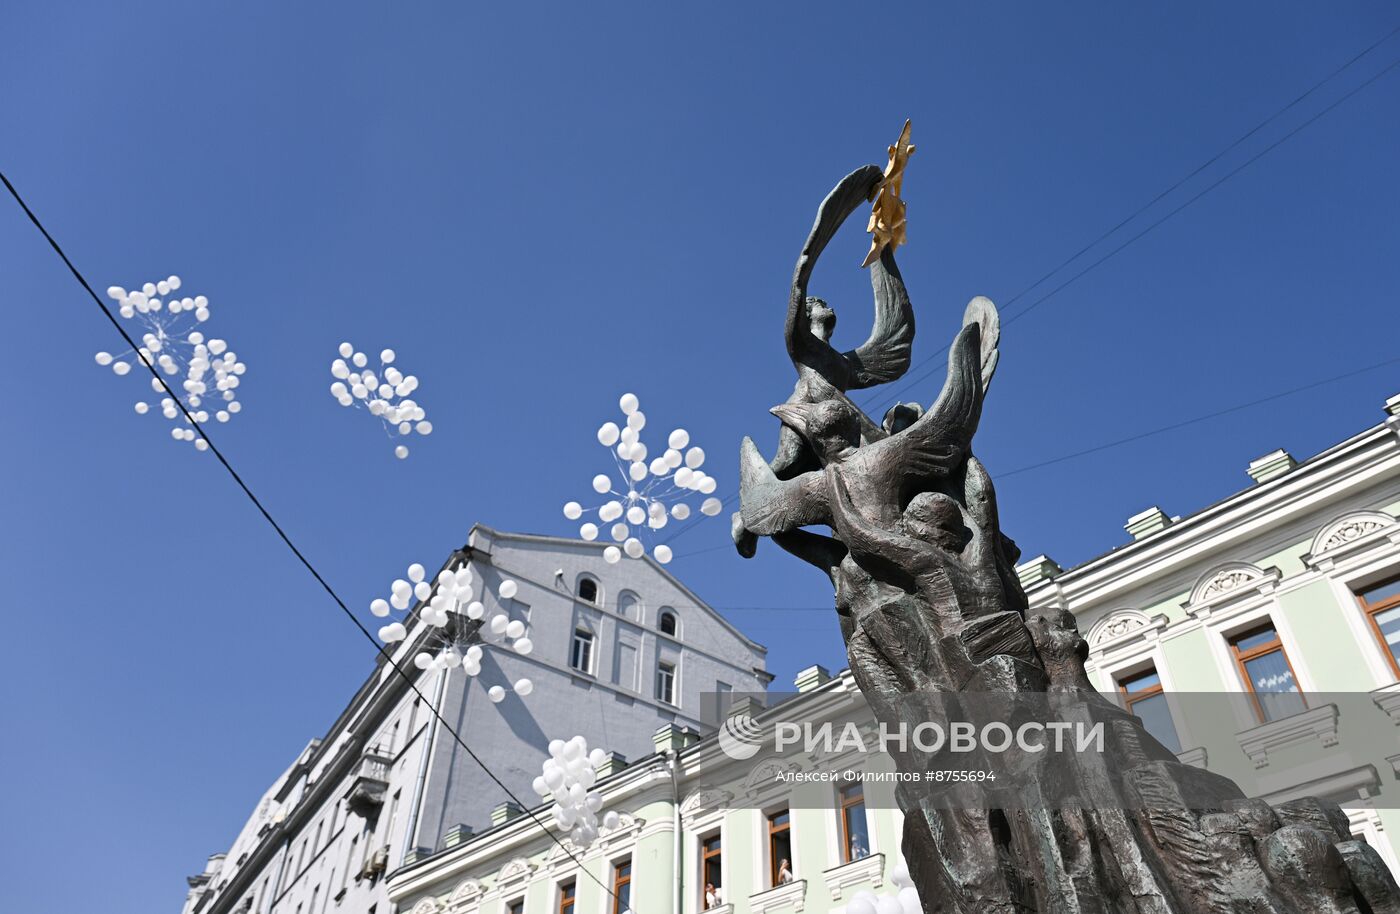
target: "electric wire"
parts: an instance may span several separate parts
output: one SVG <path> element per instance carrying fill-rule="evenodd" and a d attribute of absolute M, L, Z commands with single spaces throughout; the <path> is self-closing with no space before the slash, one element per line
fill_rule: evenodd
<path fill-rule="evenodd" d="M 182 401 L 152 364 L 143 359 L 141 361 L 184 414 L 187 420 L 209 444 L 208 448 L 287 547 L 346 616 L 429 710 L 437 721 L 452 737 L 456 743 L 481 769 L 570 859 L 611 897 L 616 898 L 614 891 L 593 873 L 533 810 L 534 803 L 527 805 L 490 769 L 446 720 L 414 680 L 393 658 L 392 652 L 375 638 L 305 555 L 233 467 Z M 138 346 L 26 202 L 6 175 L 0 171 L 0 180 L 31 222 L 124 340 L 136 351 Z"/>

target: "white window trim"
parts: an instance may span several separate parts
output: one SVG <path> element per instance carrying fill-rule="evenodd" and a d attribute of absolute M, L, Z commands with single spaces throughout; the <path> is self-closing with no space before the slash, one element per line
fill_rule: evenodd
<path fill-rule="evenodd" d="M 590 676 L 596 676 L 595 670 L 597 665 L 598 645 L 599 640 L 596 633 L 585 628 L 576 627 L 570 639 L 569 668 L 573 672 L 586 674 Z M 587 654 L 587 664 L 581 667 L 574 664 L 575 654 L 575 649 L 580 639 L 580 635 L 587 635 L 589 646 Z"/>
<path fill-rule="evenodd" d="M 1383 538 L 1375 543 L 1379 548 L 1342 565 L 1330 567 L 1324 575 L 1376 686 L 1382 687 L 1398 681 L 1355 592 L 1365 586 L 1360 582 L 1390 577 L 1400 573 L 1400 544 Z"/>
<path fill-rule="evenodd" d="M 1120 705 L 1125 707 L 1119 686 L 1120 678 L 1151 666 L 1158 675 L 1183 754 L 1193 750 L 1197 744 L 1189 725 L 1189 717 L 1179 705 L 1174 679 L 1162 646 L 1162 637 L 1168 626 L 1167 616 L 1159 614 L 1151 617 L 1134 610 L 1119 610 L 1103 618 L 1094 628 L 1115 617 L 1130 618 L 1129 612 L 1141 618 L 1143 624 L 1122 635 L 1102 640 L 1096 645 L 1091 645 L 1089 661 L 1097 685 L 1101 691 L 1113 696 Z"/>
<path fill-rule="evenodd" d="M 1252 690 L 1240 675 L 1229 640 L 1234 635 L 1264 621 L 1269 621 L 1275 628 L 1303 695 L 1317 694 L 1318 690 L 1307 666 L 1305 656 L 1272 587 L 1261 587 L 1233 604 L 1212 609 L 1199 616 L 1222 681 L 1229 692 L 1238 694 L 1237 700 L 1230 702 L 1240 730 L 1249 730 L 1261 726 L 1251 698 Z"/>

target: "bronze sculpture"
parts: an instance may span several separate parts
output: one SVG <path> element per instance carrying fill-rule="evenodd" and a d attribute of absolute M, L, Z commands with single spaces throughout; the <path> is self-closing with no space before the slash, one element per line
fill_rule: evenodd
<path fill-rule="evenodd" d="M 905 815 L 903 850 L 926 913 L 989 914 L 1032 912 L 1231 912 L 1260 914 L 1400 914 L 1400 889 L 1375 850 L 1351 837 L 1345 815 L 1334 805 L 1311 799 L 1272 806 L 1246 797 L 1230 779 L 1181 763 L 1132 716 L 1094 691 L 1084 671 L 1087 648 L 1068 612 L 1028 618 L 1026 598 L 1014 571 L 1017 547 L 1001 533 L 991 476 L 972 453 L 972 441 L 997 359 L 999 328 L 995 306 L 974 298 L 949 353 L 948 377 L 936 403 L 925 414 L 910 408 L 877 426 L 844 392 L 894 379 L 907 370 L 913 333 L 912 310 L 880 335 L 881 319 L 909 306 L 889 245 L 878 249 L 876 289 L 880 359 L 874 371 L 860 361 L 837 362 L 792 345 L 793 322 L 825 320 L 804 294 L 815 260 L 840 223 L 885 175 L 872 165 L 845 178 L 825 201 L 797 268 L 789 314 L 789 348 L 801 378 L 790 400 L 771 410 L 783 423 L 778 458 L 768 464 L 748 437 L 741 447 L 741 508 L 735 519 L 736 541 L 747 555 L 744 538 L 762 534 L 829 574 L 853 675 L 882 724 L 893 725 L 979 703 L 1015 715 L 1102 723 L 1107 735 L 1105 751 L 1054 759 L 1026 754 L 997 759 L 1015 777 L 928 790 L 902 785 L 898 796 Z M 980 762 L 912 750 L 894 754 L 901 773 Z M 881 283 L 888 300 L 900 306 L 881 313 Z"/>

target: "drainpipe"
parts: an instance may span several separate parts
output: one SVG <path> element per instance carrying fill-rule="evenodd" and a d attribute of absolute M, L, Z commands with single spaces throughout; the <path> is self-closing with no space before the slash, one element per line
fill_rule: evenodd
<path fill-rule="evenodd" d="M 671 774 L 673 809 L 673 846 L 674 850 L 673 871 L 673 894 L 672 911 L 676 914 L 680 914 L 681 910 L 682 892 L 683 854 L 678 776 L 678 753 L 674 748 L 666 752 L 667 766 Z"/>
<path fill-rule="evenodd" d="M 430 714 L 429 734 L 422 753 L 410 806 L 410 817 L 407 825 L 404 844 L 399 858 L 401 862 L 411 849 L 416 846 L 415 841 L 421 802 L 425 786 L 428 768 L 435 743 L 439 724 L 437 717 L 441 707 L 450 670 L 442 669 L 436 688 L 432 706 L 428 709 Z"/>

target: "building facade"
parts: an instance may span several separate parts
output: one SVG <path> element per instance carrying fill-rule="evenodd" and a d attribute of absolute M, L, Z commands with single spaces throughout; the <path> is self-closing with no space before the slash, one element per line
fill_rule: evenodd
<path fill-rule="evenodd" d="M 328 911 L 389 914 L 385 875 L 513 818 L 520 812 L 426 707 L 425 697 L 510 791 L 528 803 L 550 740 L 580 733 L 624 759 L 651 756 L 658 726 L 692 734 L 716 726 L 714 701 L 702 706 L 702 695 L 765 691 L 764 653 L 651 558 L 607 564 L 602 544 L 501 532 L 479 525 L 444 567 L 470 566 L 486 609 L 525 621 L 535 647 L 529 655 L 487 650 L 479 677 L 469 679 L 460 669 L 417 671 L 411 660 L 431 634 L 429 625 L 410 622 L 408 638 L 394 646 L 394 661 L 414 677 L 417 693 L 382 659 L 325 736 L 310 743 L 264 794 L 229 850 L 211 857 L 203 873 L 191 877 L 184 914 L 324 914 Z M 511 693 L 497 705 L 486 694 L 492 684 L 508 685 L 524 676 L 535 684 L 528 698 Z M 519 587 L 513 599 L 498 599 L 498 585 L 509 578 Z"/>
<path fill-rule="evenodd" d="M 1355 835 L 1369 841 L 1396 872 L 1400 831 L 1400 467 L 1400 396 L 1388 401 L 1384 421 L 1302 463 L 1276 451 L 1249 464 L 1250 488 L 1185 518 L 1173 518 L 1154 508 L 1128 520 L 1128 544 L 1067 571 L 1043 555 L 1018 567 L 1034 613 L 1064 608 L 1075 613 L 1089 646 L 1088 669 L 1098 688 L 1129 706 L 1182 760 L 1226 774 L 1251 795 L 1279 802 L 1310 794 L 1336 801 L 1346 810 Z M 399 869 L 388 878 L 394 910 L 414 914 L 635 914 L 788 914 L 843 914 L 858 891 L 892 894 L 902 823 L 889 783 L 864 783 L 854 794 L 844 780 L 784 784 L 784 760 L 763 752 L 741 761 L 725 751 L 719 734 L 697 740 L 666 726 L 656 734 L 654 752 L 620 771 L 608 764 L 598 789 L 620 823 L 584 849 L 521 818 Z M 766 708 L 739 705 L 762 729 L 776 719 L 874 728 L 848 672 L 833 678 L 813 667 L 798 676 L 796 696 Z M 834 773 L 857 762 L 838 753 L 821 760 Z M 859 766 L 878 775 L 881 763 L 862 758 Z M 780 858 L 788 861 L 791 881 L 779 878 Z"/>

